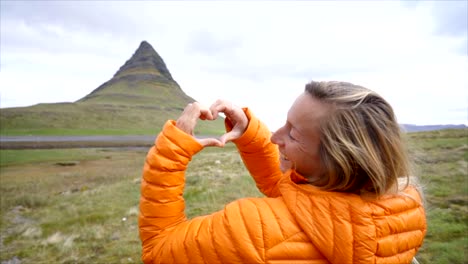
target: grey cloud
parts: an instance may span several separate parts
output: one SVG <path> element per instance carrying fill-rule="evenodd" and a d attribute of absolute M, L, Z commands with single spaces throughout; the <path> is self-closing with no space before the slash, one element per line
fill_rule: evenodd
<path fill-rule="evenodd" d="M 432 5 L 431 8 L 432 13 L 435 23 L 434 33 L 440 36 L 444 36 L 460 38 L 462 40 L 460 46 L 456 47 L 458 52 L 464 55 L 468 55 L 468 0 L 448 0 L 446 1 L 434 1 L 428 2 Z M 401 2 L 403 6 L 410 8 L 415 8 L 420 4 L 426 4 L 426 2 L 422 0 L 402 0 Z"/>
<path fill-rule="evenodd" d="M 365 64 L 357 64 L 349 65 L 340 63 L 328 62 L 318 62 L 306 66 L 302 65 L 280 64 L 274 64 L 258 66 L 253 65 L 248 61 L 233 60 L 228 63 L 213 66 L 213 64 L 203 69 L 208 72 L 226 74 L 238 78 L 244 78 L 256 82 L 261 82 L 273 76 L 288 78 L 296 78 L 306 80 L 325 79 L 331 76 L 336 76 L 348 74 L 355 72 L 372 72 L 377 65 Z"/>
<path fill-rule="evenodd" d="M 418 4 L 418 0 L 400 0 L 401 5 L 409 8 L 413 8 L 417 6 Z"/>
<path fill-rule="evenodd" d="M 247 56 L 238 53 L 243 44 L 241 40 L 231 36 L 227 38 L 204 31 L 197 31 L 192 33 L 189 37 L 186 48 L 188 53 L 196 53 L 210 60 L 216 60 L 211 63 L 207 64 L 200 63 L 198 66 L 202 71 L 226 75 L 236 78 L 242 78 L 257 82 L 264 80 L 273 76 L 281 76 L 287 78 L 298 78 L 308 80 L 312 78 L 316 79 L 338 74 L 345 74 L 358 71 L 358 72 L 369 71 L 376 67 L 375 62 L 363 62 L 358 60 L 352 64 L 346 63 L 338 63 L 335 61 L 316 61 L 307 65 L 297 65 L 295 60 L 284 61 L 284 60 L 266 65 L 253 60 L 257 58 Z M 287 49 L 276 51 L 279 53 L 288 53 Z M 255 52 L 247 49 L 242 52 L 250 53 Z M 275 56 L 279 54 L 271 54 L 271 56 Z M 282 57 L 287 57 L 287 55 L 283 55 Z"/>
<path fill-rule="evenodd" d="M 165 28 L 156 24 L 148 25 L 140 22 L 133 14 L 146 6 L 144 5 L 137 7 L 129 2 L 83 1 L 1 1 L 0 17 L 1 21 L 1 38 L 2 46 L 13 50 L 30 49 L 32 45 L 35 49 L 56 53 L 73 51 L 77 52 L 87 52 L 98 49 L 97 45 L 104 45 L 100 40 L 115 41 L 135 41 L 135 46 L 150 33 L 156 32 L 163 33 Z M 67 34 L 68 39 L 64 39 L 64 36 L 54 32 L 49 27 L 56 27 L 64 30 Z M 19 29 L 21 25 L 34 29 L 34 34 L 29 35 Z M 80 43 L 76 42 L 77 38 L 73 34 L 79 34 L 86 37 Z M 111 51 L 104 49 L 104 53 Z M 152 28 L 149 32 L 148 27 Z"/>
<path fill-rule="evenodd" d="M 59 24 L 69 27 L 88 27 L 91 25 L 100 28 L 100 23 L 94 15 L 92 10 L 87 2 L 68 2 L 63 1 L 59 2 L 53 1 L 40 2 L 36 1 L 10 1 L 6 2 L 2 2 L 2 20 L 5 19 L 17 21 L 21 21 L 28 25 Z"/>
<path fill-rule="evenodd" d="M 115 8 L 114 3 L 109 3 L 97 1 L 9 1 L 1 3 L 1 8 L 2 20 L 6 19 L 22 21 L 29 25 L 55 24 L 59 24 L 72 29 L 77 29 L 90 30 L 95 32 L 104 31 L 109 31 L 117 33 L 121 30 L 125 32 L 135 30 L 135 28 L 130 21 L 126 19 L 125 23 L 119 23 L 119 18 L 126 16 L 122 9 Z M 126 2 L 120 2 L 122 6 Z"/>
<path fill-rule="evenodd" d="M 437 21 L 436 30 L 437 33 L 442 35 L 457 36 L 467 37 L 468 31 L 468 1 L 434 1 L 433 12 L 435 17 Z"/>
<path fill-rule="evenodd" d="M 436 24 L 435 33 L 439 35 L 444 36 L 457 37 L 463 40 L 457 48 L 457 52 L 464 55 L 468 56 L 468 1 L 434 1 L 433 12 L 436 20 Z"/>
<path fill-rule="evenodd" d="M 427 2 L 423 0 L 401 0 L 400 3 L 404 6 L 408 8 L 416 8 L 420 5 L 429 3 L 431 7 L 432 14 L 435 20 L 435 33 L 440 35 L 457 36 L 466 37 L 468 33 L 468 0 L 455 0 L 435 1 Z"/>
<path fill-rule="evenodd" d="M 198 31 L 192 33 L 189 37 L 189 39 L 186 47 L 188 52 L 194 52 L 210 56 L 216 55 L 217 56 L 221 55 L 223 57 L 230 57 L 234 54 L 236 49 L 242 47 L 242 42 L 237 38 L 231 37 L 228 39 L 224 39 L 211 33 L 207 31 Z"/>

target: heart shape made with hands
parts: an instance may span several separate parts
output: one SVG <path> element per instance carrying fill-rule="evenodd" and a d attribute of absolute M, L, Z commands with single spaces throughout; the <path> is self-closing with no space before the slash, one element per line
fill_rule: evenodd
<path fill-rule="evenodd" d="M 199 143 L 205 147 L 211 146 L 216 147 L 224 147 L 227 142 L 224 140 L 229 132 L 225 132 L 224 134 L 220 134 L 210 133 L 209 135 L 205 134 L 198 134 L 193 131 L 192 135 Z M 197 123 L 200 122 L 211 122 L 216 120 L 218 119 L 202 119 L 200 118 Z"/>
<path fill-rule="evenodd" d="M 231 120 L 224 115 L 219 115 L 215 118 L 209 119 L 201 115 L 198 121 L 197 119 L 197 123 L 202 121 L 203 122 L 209 122 L 217 120 L 220 117 L 227 121 L 227 126 L 230 130 L 225 133 L 220 135 L 200 136 L 197 135 L 192 132 L 192 136 L 202 145 L 205 147 L 209 146 L 220 147 L 224 147 L 226 143 L 236 139 L 242 135 L 244 131 L 241 132 L 239 128 L 233 128 L 236 126 L 232 125 Z"/>
<path fill-rule="evenodd" d="M 248 120 L 243 110 L 239 107 L 232 106 L 232 104 L 222 100 L 218 100 L 209 108 L 203 106 L 197 102 L 188 104 L 181 115 L 176 122 L 176 126 L 183 131 L 193 136 L 199 143 L 205 147 L 208 146 L 214 146 L 223 147 L 227 142 L 232 141 L 240 137 L 244 132 L 248 124 Z M 195 127 L 199 119 L 205 121 L 214 121 L 219 117 L 222 112 L 225 115 L 227 126 L 233 129 L 218 137 L 211 137 L 201 138 L 194 135 Z"/>

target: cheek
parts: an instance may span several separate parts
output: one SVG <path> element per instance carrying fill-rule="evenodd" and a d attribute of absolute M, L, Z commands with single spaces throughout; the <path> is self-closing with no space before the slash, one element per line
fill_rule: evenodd
<path fill-rule="evenodd" d="M 310 173 L 311 171 L 315 171 L 321 167 L 321 163 L 319 150 L 317 146 L 312 146 L 307 149 L 304 146 L 297 150 L 297 152 L 300 157 L 299 161 L 300 159 L 301 167 L 305 170 L 306 170 Z"/>
<path fill-rule="evenodd" d="M 295 163 L 296 170 L 302 175 L 310 179 L 314 179 L 318 177 L 321 173 L 321 165 L 320 160 L 314 157 L 308 156 L 303 155 L 298 162 Z"/>
<path fill-rule="evenodd" d="M 317 156 L 309 156 L 308 158 L 310 166 L 309 164 L 309 166 L 314 169 L 316 169 L 320 167 L 321 165 L 320 158 Z"/>

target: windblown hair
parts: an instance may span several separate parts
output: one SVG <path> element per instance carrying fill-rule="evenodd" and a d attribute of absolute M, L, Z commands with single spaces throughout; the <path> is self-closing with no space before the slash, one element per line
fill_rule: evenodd
<path fill-rule="evenodd" d="M 392 108 L 386 100 L 376 93 L 363 87 L 344 82 L 311 82 L 304 88 L 311 96 L 330 107 L 330 113 L 321 121 L 320 128 L 321 138 L 320 151 L 322 167 L 325 173 L 321 179 L 313 184 L 325 190 L 359 193 L 366 193 L 380 196 L 392 190 L 396 190 L 399 178 L 406 178 L 407 182 L 411 173 L 411 168 L 406 148 L 401 135 L 400 127 L 397 122 Z"/>

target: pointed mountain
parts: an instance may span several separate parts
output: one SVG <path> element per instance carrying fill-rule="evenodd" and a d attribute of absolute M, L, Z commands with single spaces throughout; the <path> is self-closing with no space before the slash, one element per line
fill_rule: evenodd
<path fill-rule="evenodd" d="M 138 71 L 138 69 L 155 69 L 157 74 L 158 73 L 164 77 L 169 81 L 174 81 L 172 77 L 163 60 L 150 44 L 146 41 L 142 41 L 140 45 L 133 55 L 119 70 L 115 75 L 114 78 L 118 78 L 119 76 L 123 76 L 128 73 L 132 71 Z"/>
<path fill-rule="evenodd" d="M 185 94 L 171 75 L 163 60 L 151 45 L 147 41 L 142 41 L 138 48 L 129 60 L 116 72 L 112 78 L 78 101 L 81 103 L 94 103 L 144 105 L 157 105 L 161 107 L 171 107 L 184 105 L 195 100 Z M 168 103 L 168 96 L 171 100 Z"/>
<path fill-rule="evenodd" d="M 30 107 L 4 108 L 0 111 L 0 135 L 6 135 L 154 135 L 168 119 L 177 119 L 187 104 L 195 100 L 184 93 L 172 76 L 162 58 L 148 42 L 143 41 L 135 52 L 115 74 L 112 78 L 78 101 L 73 103 L 38 104 Z M 195 133 L 208 134 L 221 134 L 224 130 L 224 123 L 222 119 L 210 122 L 200 122 Z"/>

